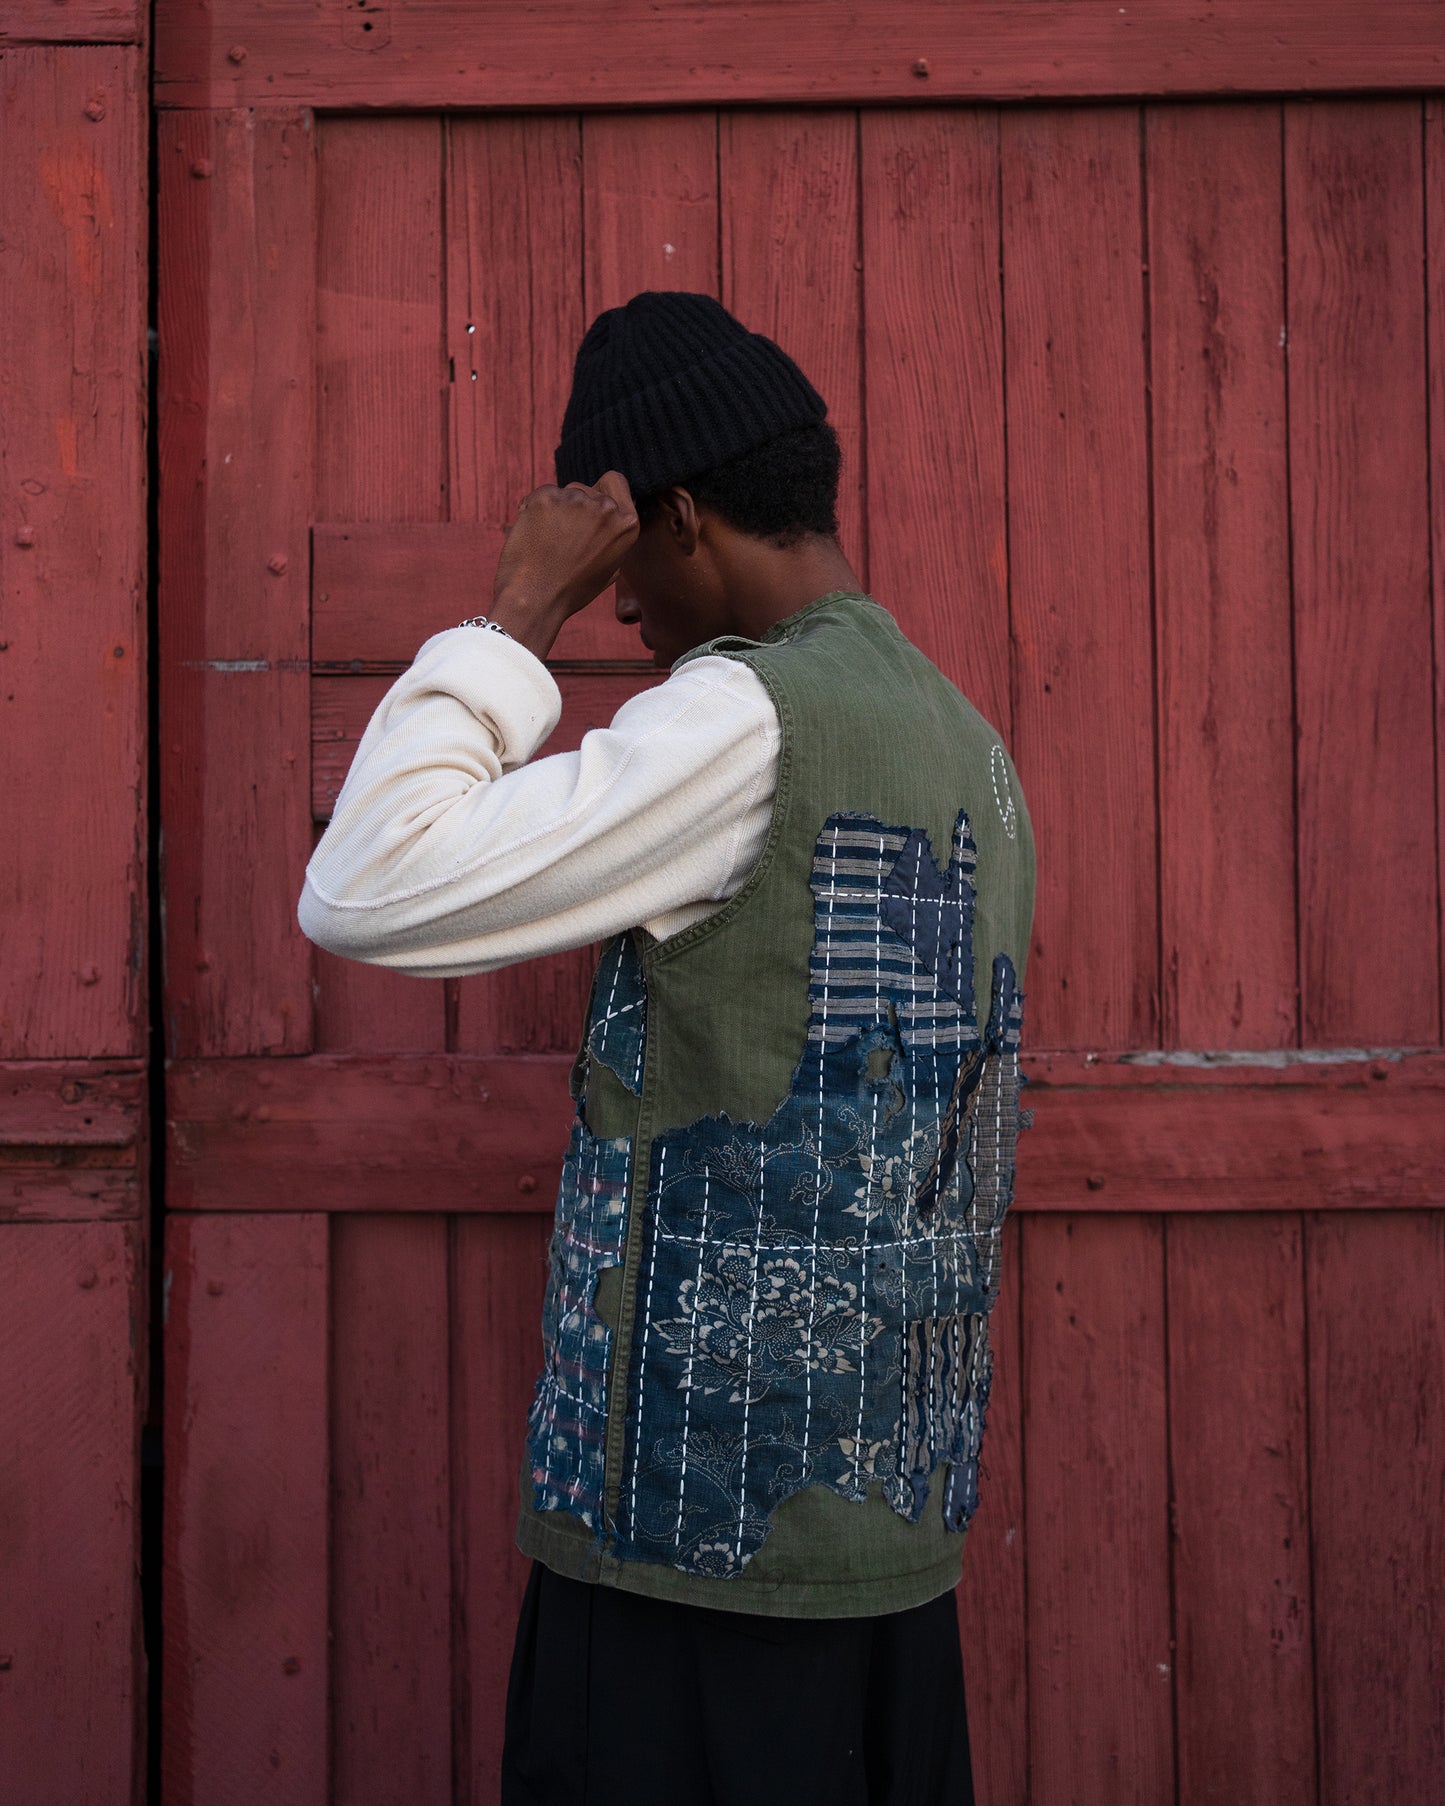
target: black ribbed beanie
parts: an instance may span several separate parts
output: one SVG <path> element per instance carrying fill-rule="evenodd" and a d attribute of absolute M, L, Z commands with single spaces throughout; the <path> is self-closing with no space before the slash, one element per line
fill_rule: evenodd
<path fill-rule="evenodd" d="M 555 462 L 557 483 L 594 482 L 607 468 L 620 470 L 636 494 L 678 483 L 753 449 L 787 430 L 825 418 L 827 405 L 794 361 L 769 338 L 749 331 L 711 296 L 683 291 L 645 291 L 594 318 L 579 347 Z"/>

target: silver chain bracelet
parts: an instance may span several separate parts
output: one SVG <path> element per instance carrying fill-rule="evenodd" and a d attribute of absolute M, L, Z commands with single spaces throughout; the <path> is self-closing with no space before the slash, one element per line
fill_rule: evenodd
<path fill-rule="evenodd" d="M 464 627 L 471 626 L 485 629 L 510 637 L 506 629 L 483 615 L 478 615 L 460 622 L 456 625 Z"/>

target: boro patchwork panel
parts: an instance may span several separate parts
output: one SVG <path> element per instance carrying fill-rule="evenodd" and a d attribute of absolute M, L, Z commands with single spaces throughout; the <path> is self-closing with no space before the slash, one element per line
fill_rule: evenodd
<path fill-rule="evenodd" d="M 808 1036 L 788 1095 L 766 1123 L 734 1122 L 722 1113 L 657 1136 L 652 1147 L 629 1375 L 628 1434 L 617 1514 L 617 1555 L 722 1577 L 739 1573 L 768 1536 L 771 1514 L 784 1498 L 815 1484 L 859 1500 L 876 1481 L 897 1513 L 916 1522 L 927 1505 L 930 1473 L 947 1464 L 940 1510 L 949 1529 L 962 1529 L 977 1506 L 977 1466 L 992 1370 L 987 1321 L 998 1294 L 999 1231 L 1012 1194 L 1021 999 L 1007 955 L 993 962 L 987 1024 L 980 1034 L 975 1011 L 973 945 L 975 848 L 962 811 L 942 867 L 923 832 L 841 813 L 824 823 L 813 856 L 814 939 Z"/>

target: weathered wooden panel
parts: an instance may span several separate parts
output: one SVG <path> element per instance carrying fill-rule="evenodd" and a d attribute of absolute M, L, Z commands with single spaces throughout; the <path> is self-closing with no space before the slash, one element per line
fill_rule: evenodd
<path fill-rule="evenodd" d="M 1432 95 L 1424 103 L 1424 173 L 1429 437 L 1432 450 L 1430 473 L 1431 568 L 1433 593 L 1435 695 L 1437 839 L 1437 886 L 1445 897 L 1445 784 L 1439 776 L 1445 769 L 1445 448 L 1445 319 L 1445 99 Z M 1445 936 L 1441 938 L 1441 991 L 1445 1000 Z"/>
<path fill-rule="evenodd" d="M 144 24 L 148 16 L 136 0 L 4 0 L 0 7 L 0 46 L 55 42 L 77 47 L 114 43 L 137 43 L 144 35 Z"/>
<path fill-rule="evenodd" d="M 1433 787 L 1431 649 L 1420 121 L 1419 102 L 1376 100 L 1285 107 L 1285 191 L 1288 255 L 1290 469 L 1299 735 L 1298 768 L 1302 1037 L 1306 1045 L 1374 1041 L 1424 1045 L 1440 1040 L 1439 930 Z"/>
<path fill-rule="evenodd" d="M 1300 1218 L 1267 1213 L 1247 1220 L 1191 1215 L 1172 1217 L 1165 1224 L 1168 1343 L 1168 1395 L 1180 1802 L 1267 1800 L 1277 1806 L 1315 1806 L 1316 1790 L 1304 1289 Z"/>
<path fill-rule="evenodd" d="M 229 0 L 222 24 L 203 0 L 161 0 L 157 16 L 157 94 L 164 104 L 198 106 L 285 99 L 335 107 L 510 107 L 826 101 L 1059 98 L 1419 87 L 1437 83 L 1445 66 L 1445 33 L 1433 0 L 1376 0 L 1365 19 L 1357 0 L 1216 0 L 1205 10 L 1190 0 L 1155 0 L 1148 8 L 1120 7 L 1115 0 L 913 0 L 904 6 L 884 0 L 771 0 L 766 7 L 740 0 L 611 0 L 602 31 L 595 10 L 567 3 L 525 10 L 498 0 L 448 0 L 351 12 L 342 0 L 278 9 L 264 0 Z"/>
<path fill-rule="evenodd" d="M 582 127 L 575 115 L 451 119 L 447 125 L 446 237 L 448 263 L 446 293 L 452 459 L 450 520 L 481 524 L 493 530 L 467 571 L 458 607 L 441 625 L 488 609 L 495 558 L 521 498 L 539 484 L 555 482 L 554 453 L 570 388 L 575 353 L 583 335 Z M 634 627 L 617 622 L 610 593 L 564 625 L 553 652 L 553 660 L 646 657 Z"/>
<path fill-rule="evenodd" d="M 377 1216 L 337 1220 L 331 1230 L 331 1705 L 333 1752 L 332 1798 L 349 1806 L 451 1806 L 451 1623 L 447 1227 L 442 1217 Z"/>
<path fill-rule="evenodd" d="M 392 119 L 380 131 L 368 120 L 324 119 L 317 130 L 317 360 L 318 416 L 316 510 L 320 518 L 343 521 L 440 523 L 446 520 L 448 478 L 446 353 L 443 338 L 442 125 L 436 118 Z M 318 955 L 315 964 L 318 1046 L 347 1051 L 442 1047 L 446 1013 L 443 982 L 410 980 L 379 968 Z M 429 633 L 459 617 L 435 614 L 428 572 L 422 571 L 414 593 L 427 625 L 404 645 L 404 664 Z M 382 597 L 382 608 L 396 611 L 395 592 Z"/>
<path fill-rule="evenodd" d="M 1157 631 L 1163 1032 L 1167 1047 L 1288 1046 L 1297 1040 L 1294 807 L 1289 539 L 1285 450 L 1285 358 L 1279 114 L 1274 106 L 1242 105 L 1146 108 L 1149 334 L 1152 393 L 1152 488 Z"/>
<path fill-rule="evenodd" d="M 1040 885 L 1029 970 L 1025 1030 L 1033 1046 L 1145 1047 L 1157 1044 L 1157 895 L 1149 554 L 1141 265 L 1140 124 L 1137 108 L 1020 109 L 1002 115 L 1003 270 L 1008 434 L 1009 559 L 1016 674 L 1012 748 L 1028 798 L 1044 882 Z"/>
<path fill-rule="evenodd" d="M 430 1211 L 512 1210 L 551 1207 L 573 1106 L 566 1085 L 568 1056 L 325 1055 L 298 1062 L 209 1060 L 173 1064 L 170 1073 L 168 1203 L 175 1210 Z"/>
<path fill-rule="evenodd" d="M 314 457 L 315 261 L 314 174 L 310 116 L 257 110 L 166 116 L 159 127 L 160 704 L 166 1050 L 173 1058 L 194 1054 L 302 1053 L 312 1046 L 311 948 L 296 924 L 295 905 L 309 852 L 308 538 Z"/>
<path fill-rule="evenodd" d="M 865 421 L 869 582 L 876 597 L 896 613 L 910 638 L 935 660 L 1005 737 L 1012 731 L 1008 551 L 1006 535 L 1002 302 L 999 275 L 999 120 L 993 109 L 931 111 L 867 110 L 861 114 L 861 233 L 866 302 L 864 313 Z"/>
<path fill-rule="evenodd" d="M 41 1219 L 54 1221 L 140 1217 L 148 1184 L 148 1126 L 145 1072 L 139 1061 L 76 1061 L 0 1063 L 0 1221 Z"/>
<path fill-rule="evenodd" d="M 968 1527 L 956 1597 L 964 1661 L 965 1696 L 977 1806 L 1013 1806 L 1028 1799 L 1028 1735 L 1026 1553 L 1024 1536 L 1023 1395 L 1019 1218 L 1010 1211 L 1002 1230 L 1000 1294 L 989 1324 L 994 1365 L 978 1479 L 979 1509 Z"/>
<path fill-rule="evenodd" d="M 146 282 L 144 70 L 137 51 L 111 48 L 11 49 L 0 56 L 5 175 L 0 193 L 0 307 L 7 341 L 0 437 L 0 698 L 4 724 L 5 782 L 0 788 L 0 903 L 6 955 L 0 963 L 0 1058 L 134 1055 L 144 1048 L 146 928 L 144 391 Z"/>
<path fill-rule="evenodd" d="M 1030 1787 L 1033 1798 L 1087 1806 L 1157 1806 L 1174 1795 L 1167 1487 L 1163 1227 L 1158 1217 L 1128 1215 L 1111 1218 L 1064 1217 L 1028 1222 L 1022 1236 L 1025 1505 L 1028 1572 L 1028 1658 L 1031 1742 Z"/>
<path fill-rule="evenodd" d="M 113 1223 L 0 1227 L 0 1415 L 5 1447 L 0 1493 L 0 1766 L 6 1799 L 20 1806 L 76 1806 L 80 1801 L 122 1805 L 140 1797 L 143 1761 L 138 1564 L 139 1420 L 145 1328 L 144 1266 L 137 1227 Z"/>
<path fill-rule="evenodd" d="M 505 1694 L 521 1596 L 529 1565 L 514 1543 L 526 1415 L 542 1360 L 540 1325 L 550 1219 L 533 1215 L 504 1215 L 455 1225 L 453 1247 L 453 1563 L 457 1634 L 454 1647 L 457 1800 L 469 1806 L 489 1806 L 498 1799 Z"/>
<path fill-rule="evenodd" d="M 862 265 L 859 237 L 858 119 L 855 111 L 784 111 L 727 112 L 718 119 L 718 177 L 721 199 L 720 300 L 751 329 L 773 338 L 791 354 L 828 403 L 828 418 L 839 436 L 843 458 L 838 501 L 840 544 L 865 587 L 868 580 L 868 538 L 863 506 L 861 337 Z"/>
<path fill-rule="evenodd" d="M 1310 1425 L 1310 1495 L 1321 1806 L 1434 1800 L 1445 1768 L 1445 1336 L 1445 1216 L 1393 1213 L 1369 1218 L 1310 1216 L 1306 1220 Z"/>
<path fill-rule="evenodd" d="M 324 1806 L 328 1798 L 328 1586 L 327 1219 L 319 1214 L 282 1217 L 173 1217 L 167 1229 L 163 1719 L 162 1767 L 166 1806 Z"/>

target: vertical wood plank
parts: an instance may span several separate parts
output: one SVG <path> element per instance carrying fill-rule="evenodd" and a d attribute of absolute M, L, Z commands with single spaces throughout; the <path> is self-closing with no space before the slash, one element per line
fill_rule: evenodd
<path fill-rule="evenodd" d="M 349 117 L 326 118 L 318 130 L 316 278 L 318 419 L 316 518 L 327 521 L 440 521 L 448 517 L 447 374 L 443 311 L 442 126 L 435 116 Z M 318 1043 L 325 1051 L 441 1048 L 445 1043 L 445 982 L 420 979 L 373 965 L 316 957 Z M 453 617 L 436 621 L 431 630 L 455 624 Z"/>
<path fill-rule="evenodd" d="M 1157 606 L 1163 1035 L 1166 1047 L 1287 1047 L 1297 1038 L 1293 733 L 1279 113 L 1272 105 L 1251 103 L 1145 108 L 1151 373 L 1153 399 L 1152 468 Z"/>
<path fill-rule="evenodd" d="M 331 1569 L 333 1798 L 350 1806 L 451 1806 L 451 1652 L 447 1226 L 443 1217 L 369 1215 L 335 1218 L 331 1229 L 332 1549 Z"/>
<path fill-rule="evenodd" d="M 327 1219 L 322 1215 L 172 1217 L 167 1225 L 163 1718 L 163 1779 L 165 1806 L 326 1806 L 328 1653 Z"/>
<path fill-rule="evenodd" d="M 576 116 L 455 117 L 448 125 L 446 234 L 448 347 L 454 376 L 450 389 L 455 471 L 451 518 L 506 526 L 529 489 L 556 480 L 553 459 L 583 328 L 581 126 Z M 585 948 L 458 981 L 455 1044 L 458 1051 L 557 1051 L 575 1048 L 596 952 Z M 609 594 L 569 623 L 553 652 L 558 659 L 637 658 L 642 650 L 635 631 L 617 622 Z M 477 608 L 484 610 L 491 590 L 478 588 Z"/>
<path fill-rule="evenodd" d="M 1418 99 L 1287 102 L 1285 116 L 1290 448 L 1299 728 L 1299 839 L 1302 1019 L 1305 1044 L 1433 1044 L 1440 1034 L 1439 937 L 1433 759 L 1420 116 Z"/>
<path fill-rule="evenodd" d="M 1000 1294 L 989 1324 L 994 1367 L 980 1462 L 979 1507 L 966 1536 L 961 1579 L 956 1595 L 965 1668 L 965 1690 L 975 1792 L 979 1806 L 1017 1806 L 1028 1799 L 1028 1724 L 1022 1414 L 1020 1219 L 1011 1212 L 1002 1230 Z"/>
<path fill-rule="evenodd" d="M 139 1396 L 136 1351 L 146 1335 L 139 1226 L 96 1222 L 6 1226 L 0 1233 L 0 1428 L 6 1448 L 0 1470 L 0 1765 L 6 1797 L 21 1806 L 73 1806 L 83 1801 L 124 1803 L 139 1798 L 143 1752 L 138 1558 Z"/>
<path fill-rule="evenodd" d="M 0 60 L 6 177 L 0 191 L 0 307 L 8 339 L 0 436 L 0 708 L 4 725 L 5 783 L 0 788 L 0 909 L 5 921 L 6 958 L 0 962 L 0 1058 L 137 1055 L 144 1047 L 146 920 L 145 668 L 146 664 L 145 545 L 146 93 L 140 54 L 131 48 L 10 48 Z"/>
<path fill-rule="evenodd" d="M 1424 154 L 1428 401 L 1429 408 L 1431 557 L 1434 638 L 1435 756 L 1437 896 L 1442 905 L 1441 974 L 1442 1009 L 1445 1009 L 1445 97 L 1433 95 L 1424 98 Z"/>
<path fill-rule="evenodd" d="M 872 592 L 894 612 L 908 634 L 956 682 L 1003 735 L 1011 734 L 1008 555 L 1005 508 L 1003 332 L 999 261 L 999 114 L 995 108 L 863 111 L 860 119 L 869 576 Z"/>
<path fill-rule="evenodd" d="M 505 1694 L 520 1602 L 530 1564 L 514 1545 L 525 1421 L 542 1358 L 540 1322 L 551 1214 L 536 1213 L 457 1219 L 454 1230 L 452 1315 L 454 1584 L 457 1598 L 455 1762 L 457 1806 L 490 1806 L 498 1797 Z"/>
<path fill-rule="evenodd" d="M 311 950 L 294 917 L 310 849 L 308 551 L 314 435 L 314 177 L 310 113 L 239 109 L 163 113 L 159 121 L 160 653 L 161 807 L 167 1052 L 170 1056 L 306 1053 L 312 1045 Z"/>
<path fill-rule="evenodd" d="M 718 178 L 721 214 L 720 300 L 750 329 L 774 339 L 797 362 L 822 395 L 843 449 L 838 508 L 841 545 L 865 587 L 868 581 L 868 544 L 863 499 L 861 260 L 859 234 L 858 117 L 853 110 L 724 111 L 718 120 Z"/>
<path fill-rule="evenodd" d="M 1153 701 L 1142 296 L 1139 110 L 1132 106 L 1013 108 L 1001 114 L 1009 549 L 1016 656 L 1013 750 L 1029 799 L 1041 859 L 1053 876 L 1041 887 L 1030 959 L 1038 1045 L 1108 1048 L 1150 1046 L 1157 1040 L 1157 925 Z"/>
<path fill-rule="evenodd" d="M 1168 1305 L 1169 1417 L 1178 1688 L 1179 1798 L 1182 1806 L 1225 1800 L 1268 1800 L 1275 1806 L 1313 1806 L 1316 1800 L 1303 1263 L 1300 1220 L 1296 1215 L 1176 1214 L 1165 1222 Z"/>
<path fill-rule="evenodd" d="M 1438 1212 L 1312 1213 L 1305 1219 L 1309 1359 L 1311 1507 L 1316 1597 L 1316 1673 L 1322 1806 L 1425 1801 L 1437 1797 L 1445 1763 L 1445 1326 L 1445 1214 Z"/>
<path fill-rule="evenodd" d="M 1174 1793 L 1168 1547 L 1162 1227 L 1159 1218 L 1123 1213 L 1114 1216 L 1030 1218 L 1023 1232 L 1024 1446 L 1032 1796 L 1042 1802 L 1069 1801 L 1081 1806 L 1156 1806 Z"/>
<path fill-rule="evenodd" d="M 586 320 L 646 289 L 680 289 L 719 294 L 717 151 L 717 118 L 711 111 L 586 114 L 582 120 L 584 219 L 584 310 Z"/>

